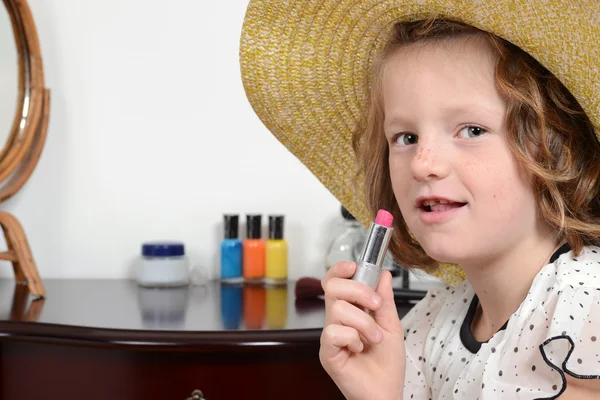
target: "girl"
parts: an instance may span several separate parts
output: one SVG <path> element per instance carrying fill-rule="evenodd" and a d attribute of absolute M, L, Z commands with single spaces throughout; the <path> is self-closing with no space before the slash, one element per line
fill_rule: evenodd
<path fill-rule="evenodd" d="M 547 15 L 541 13 L 542 2 L 514 10 L 506 0 L 481 18 L 467 2 L 442 2 L 431 0 L 417 13 L 404 13 L 393 26 L 366 75 L 368 91 L 364 120 L 352 129 L 359 176 L 364 179 L 366 207 L 373 216 L 379 208 L 389 209 L 397 219 L 390 251 L 399 263 L 434 273 L 440 262 L 459 264 L 467 279 L 457 285 L 431 289 L 401 322 L 394 304 L 390 273 L 383 273 L 376 291 L 350 279 L 356 266 L 345 262 L 332 267 L 322 280 L 326 303 L 326 319 L 321 341 L 320 357 L 322 365 L 348 399 L 590 399 L 600 397 L 600 209 L 599 197 L 600 149 L 593 120 L 598 123 L 598 108 L 587 102 L 586 110 L 556 76 L 522 49 L 490 32 L 461 21 L 474 14 L 491 26 L 502 21 L 503 9 L 513 12 L 504 24 L 529 32 L 532 43 L 540 36 L 534 24 L 547 25 L 560 16 L 552 14 L 553 5 L 543 1 Z M 563 79 L 579 90 L 580 99 L 599 98 L 597 91 L 589 95 L 597 59 L 588 65 L 583 57 Z M 558 1 L 558 9 L 568 15 L 580 6 Z M 446 17 L 435 16 L 447 4 L 460 4 Z M 285 128 L 263 118 L 280 139 Z M 600 16 L 600 6 L 590 1 L 586 14 Z M 598 32 L 599 18 L 595 19 L 589 32 Z M 520 13 L 535 15 L 539 20 L 529 20 Z M 553 39 L 563 38 L 570 32 L 563 31 Z"/>

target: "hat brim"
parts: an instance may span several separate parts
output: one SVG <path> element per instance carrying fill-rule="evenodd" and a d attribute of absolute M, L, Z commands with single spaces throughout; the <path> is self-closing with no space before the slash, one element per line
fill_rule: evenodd
<path fill-rule="evenodd" d="M 600 124 L 600 46 L 600 1 L 545 0 L 420 0 L 416 1 L 346 0 L 287 1 L 275 0 L 254 0 L 249 3 L 242 30 L 240 45 L 241 74 L 247 97 L 258 117 L 283 145 L 287 147 L 360 222 L 367 225 L 371 218 L 363 202 L 363 193 L 355 187 L 356 165 L 351 143 L 352 132 L 360 121 L 366 101 L 365 81 L 368 69 L 392 25 L 397 22 L 420 20 L 433 14 L 444 18 L 461 21 L 504 38 L 529 53 L 557 77 L 577 99 L 598 131 Z M 445 266 L 440 277 L 450 283 L 462 280 L 465 274 L 459 268 Z"/>

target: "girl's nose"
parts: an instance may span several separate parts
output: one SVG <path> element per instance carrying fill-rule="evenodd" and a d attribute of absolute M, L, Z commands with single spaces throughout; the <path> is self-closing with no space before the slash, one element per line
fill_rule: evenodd
<path fill-rule="evenodd" d="M 447 149 L 442 148 L 441 143 L 427 142 L 422 144 L 418 142 L 416 151 L 412 158 L 410 166 L 414 179 L 421 181 L 426 181 L 434 179 L 440 179 L 446 176 L 449 170 Z"/>

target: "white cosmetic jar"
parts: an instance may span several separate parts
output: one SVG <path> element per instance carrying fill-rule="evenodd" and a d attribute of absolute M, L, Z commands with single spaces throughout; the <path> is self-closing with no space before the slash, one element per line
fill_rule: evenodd
<path fill-rule="evenodd" d="M 142 244 L 142 256 L 137 268 L 137 282 L 140 286 L 149 287 L 171 287 L 188 285 L 190 280 L 189 263 L 185 253 L 185 247 L 183 243 L 179 242 L 148 242 Z"/>

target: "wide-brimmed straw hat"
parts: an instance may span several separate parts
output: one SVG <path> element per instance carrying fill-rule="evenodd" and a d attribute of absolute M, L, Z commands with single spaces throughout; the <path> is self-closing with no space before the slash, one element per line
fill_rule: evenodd
<path fill-rule="evenodd" d="M 241 73 L 246 94 L 254 110 L 265 125 L 324 185 L 354 215 L 366 226 L 372 217 L 364 206 L 364 194 L 355 187 L 356 163 L 351 144 L 352 133 L 361 119 L 366 101 L 365 81 L 368 69 L 395 22 L 422 20 L 432 15 L 463 22 L 502 37 L 529 53 L 558 78 L 578 100 L 598 132 L 600 125 L 600 2 L 595 0 L 356 0 L 251 0 L 247 9 L 240 42 Z M 438 276 L 448 283 L 455 283 L 465 277 L 459 266 L 443 265 Z"/>

